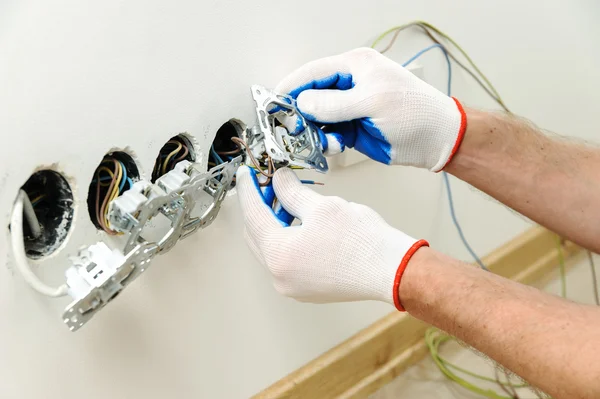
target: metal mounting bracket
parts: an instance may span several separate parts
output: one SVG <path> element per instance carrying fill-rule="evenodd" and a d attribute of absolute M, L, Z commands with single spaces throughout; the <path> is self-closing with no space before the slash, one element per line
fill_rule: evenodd
<path fill-rule="evenodd" d="M 77 256 L 71 258 L 72 266 L 65 271 L 69 295 L 75 300 L 63 312 L 63 320 L 72 332 L 78 330 L 129 284 L 145 271 L 154 257 L 171 249 L 178 241 L 211 224 L 216 217 L 242 159 L 240 155 L 229 162 L 217 166 L 206 172 L 200 172 L 201 165 L 185 161 L 180 162 L 174 169 L 162 176 L 153 184 L 146 182 L 138 182 L 130 189 L 110 204 L 109 215 L 112 226 L 122 233 L 129 234 L 123 250 L 112 249 L 103 241 L 81 249 Z M 161 213 L 170 220 L 170 228 L 163 237 L 155 242 L 148 242 L 142 236 L 144 228 L 151 219 Z M 195 217 L 189 216 L 195 207 L 200 208 L 200 215 Z"/>
<path fill-rule="evenodd" d="M 129 284 L 145 271 L 153 257 L 157 252 L 158 248 L 156 244 L 148 243 L 138 245 L 125 255 L 119 251 L 110 249 L 105 243 L 99 242 L 80 251 L 78 255 L 72 258 L 73 265 L 66 272 L 67 282 L 69 293 L 75 300 L 68 306 L 63 314 L 63 321 L 71 331 L 76 331 L 88 321 L 109 302 L 113 299 Z"/>
<path fill-rule="evenodd" d="M 279 94 L 258 85 L 253 85 L 251 89 L 253 98 L 256 104 L 256 109 L 258 120 L 258 129 L 254 128 L 250 130 L 248 140 L 249 147 L 253 149 L 264 140 L 264 150 L 275 162 L 284 163 L 318 171 L 324 173 L 328 171 L 328 164 L 322 150 L 322 144 L 316 127 L 307 121 L 297 109 L 295 100 L 291 97 Z M 303 132 L 297 135 L 290 135 L 286 128 L 277 124 L 278 117 L 296 116 L 303 126 Z"/>

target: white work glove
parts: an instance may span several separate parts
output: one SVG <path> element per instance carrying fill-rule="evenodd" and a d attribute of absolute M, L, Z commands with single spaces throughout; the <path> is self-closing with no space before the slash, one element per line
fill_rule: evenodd
<path fill-rule="evenodd" d="M 375 160 L 387 164 L 395 164 L 420 167 L 436 172 L 442 170 L 458 149 L 466 128 L 466 116 L 462 107 L 456 99 L 447 96 L 418 78 L 401 66 L 372 49 L 361 48 L 343 54 L 325 58 L 308 63 L 285 78 L 276 88 L 277 92 L 287 94 L 296 99 L 298 108 L 305 118 L 320 127 L 324 125 L 326 154 L 331 155 L 344 150 L 344 146 L 353 148 Z M 284 123 L 293 134 L 303 127 L 296 120 L 288 118 Z M 332 144 L 335 137 L 338 144 Z"/>
<path fill-rule="evenodd" d="M 270 187 L 263 189 L 259 188 L 255 173 L 243 165 L 237 172 L 237 187 L 245 222 L 245 239 L 259 261 L 266 266 L 273 276 L 275 289 L 280 293 L 300 301 L 320 303 L 365 300 L 378 300 L 393 304 L 400 310 L 404 310 L 397 295 L 401 277 L 413 253 L 428 242 L 422 240 L 418 241 L 391 227 L 374 211 L 366 206 L 346 201 L 338 197 L 322 196 L 302 184 L 291 169 L 281 168 L 274 174 L 273 183 L 274 193 L 283 208 L 301 221 L 301 225 L 289 225 L 289 218 L 278 219 L 279 212 L 274 212 L 272 208 L 273 191 Z"/>

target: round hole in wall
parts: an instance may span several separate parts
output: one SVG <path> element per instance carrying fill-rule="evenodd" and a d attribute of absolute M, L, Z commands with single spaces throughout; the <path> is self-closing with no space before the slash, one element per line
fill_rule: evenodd
<path fill-rule="evenodd" d="M 116 198 L 131 188 L 132 184 L 139 180 L 140 173 L 134 160 L 128 153 L 121 151 L 114 151 L 105 155 L 95 171 L 89 186 L 87 201 L 89 215 L 92 222 L 97 229 L 105 231 L 110 234 L 116 233 L 111 229 L 107 219 L 108 215 L 109 203 Z"/>
<path fill-rule="evenodd" d="M 173 169 L 181 161 L 186 160 L 193 162 L 197 159 L 192 137 L 186 133 L 182 133 L 172 137 L 162 146 L 156 159 L 151 178 L 152 184 L 161 176 Z"/>
<path fill-rule="evenodd" d="M 27 196 L 33 212 L 28 212 L 28 204 L 24 204 L 23 222 L 24 247 L 27 256 L 32 259 L 39 259 L 55 252 L 66 239 L 73 222 L 74 208 L 74 202 L 72 190 L 66 179 L 59 173 L 54 170 L 47 169 L 34 172 L 21 188 Z"/>
<path fill-rule="evenodd" d="M 210 150 L 208 164 L 208 169 L 230 161 L 236 157 L 245 154 L 243 149 L 242 149 L 231 139 L 235 137 L 243 140 L 243 134 L 245 130 L 245 125 L 240 121 L 236 119 L 231 119 L 224 123 L 217 131 Z M 235 181 L 233 181 L 231 186 L 235 186 Z"/>

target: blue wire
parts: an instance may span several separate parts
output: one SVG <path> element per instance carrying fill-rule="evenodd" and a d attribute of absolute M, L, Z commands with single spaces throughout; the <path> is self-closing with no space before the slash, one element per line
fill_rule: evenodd
<path fill-rule="evenodd" d="M 217 164 L 218 165 L 224 163 L 224 162 L 216 152 L 213 145 L 212 147 L 211 145 L 211 153 Z"/>
<path fill-rule="evenodd" d="M 439 44 L 436 43 L 420 51 L 412 57 L 407 61 L 402 64 L 403 67 L 406 67 L 417 59 L 424 54 L 431 50 L 435 48 L 439 48 L 443 52 L 447 62 L 448 70 L 448 76 L 447 95 L 451 97 L 452 69 L 450 59 L 447 53 L 445 48 Z"/>
<path fill-rule="evenodd" d="M 128 183 L 129 187 L 128 189 L 131 189 L 133 185 L 133 182 L 131 178 L 127 176 L 127 173 L 125 167 L 123 163 L 119 161 L 120 162 L 123 169 L 123 178 L 120 184 L 119 188 L 119 192 L 122 193 L 126 182 Z M 105 181 L 112 180 L 112 177 L 108 176 L 102 176 L 101 178 L 100 176 L 100 181 Z M 92 183 L 96 183 L 98 179 L 94 179 L 93 178 Z"/>
<path fill-rule="evenodd" d="M 127 174 L 127 172 L 124 164 L 120 161 L 118 161 L 120 164 L 122 168 L 123 175 L 119 188 L 119 192 L 122 193 L 127 179 L 128 179 Z"/>
<path fill-rule="evenodd" d="M 449 179 L 447 173 L 444 171 L 442 175 L 445 182 L 447 194 L 451 217 L 456 228 L 460 238 L 466 248 L 470 254 L 481 268 L 485 270 L 488 270 L 481 260 L 474 251 L 469 244 L 464 234 L 456 216 L 453 202 L 453 198 Z"/>
<path fill-rule="evenodd" d="M 476 262 L 482 269 L 487 270 L 487 268 L 471 247 L 463 233 L 462 229 L 456 215 L 454 205 L 450 182 L 447 173 L 443 171 L 442 174 L 445 184 L 451 217 L 461 240 L 467 250 Z M 450 59 L 445 48 L 439 44 L 436 43 L 420 51 L 402 65 L 404 68 L 427 52 L 435 48 L 439 48 L 443 52 L 446 59 L 448 74 L 447 95 L 451 97 L 452 69 Z"/>
<path fill-rule="evenodd" d="M 107 181 L 112 180 L 112 177 L 108 176 L 104 176 L 100 178 L 100 181 Z M 133 182 L 131 178 L 127 177 L 126 179 L 128 184 L 130 189 L 133 185 Z M 95 183 L 96 183 L 98 179 L 94 179 L 90 182 Z"/>

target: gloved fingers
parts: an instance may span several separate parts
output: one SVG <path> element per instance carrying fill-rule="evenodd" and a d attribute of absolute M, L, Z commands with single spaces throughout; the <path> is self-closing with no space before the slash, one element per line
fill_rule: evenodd
<path fill-rule="evenodd" d="M 297 114 L 292 115 L 282 114 L 277 115 L 277 120 L 286 128 L 290 135 L 297 135 L 301 133 L 306 129 L 301 118 Z"/>
<path fill-rule="evenodd" d="M 325 156 L 331 156 L 336 155 L 342 153 L 345 149 L 345 144 L 344 135 L 337 133 L 325 133 L 321 128 L 316 128 L 318 132 L 319 137 L 321 144 L 321 149 Z"/>
<path fill-rule="evenodd" d="M 283 207 L 280 201 L 278 201 L 273 208 L 275 214 L 278 219 L 288 226 L 292 224 L 295 218 Z"/>
<path fill-rule="evenodd" d="M 353 148 L 372 159 L 385 164 L 391 164 L 392 152 L 391 144 L 386 140 L 381 132 L 370 118 L 356 120 L 326 125 L 326 131 L 328 135 L 337 135 L 342 137 L 344 147 Z"/>
<path fill-rule="evenodd" d="M 316 125 L 312 125 L 315 130 L 316 128 L 321 144 L 321 149 L 326 156 L 336 155 L 344 151 L 345 147 L 344 135 L 337 133 L 332 133 L 330 134 L 317 127 Z M 300 119 L 295 116 L 287 116 L 282 118 L 278 118 L 286 127 L 290 135 L 297 135 L 303 132 L 305 128 Z M 277 127 L 274 129 L 279 129 L 282 127 Z"/>
<path fill-rule="evenodd" d="M 365 101 L 365 97 L 359 88 L 354 88 L 349 90 L 306 90 L 299 94 L 297 100 L 297 107 L 304 117 L 310 121 L 320 124 L 337 123 L 367 117 L 369 110 L 369 104 Z"/>
<path fill-rule="evenodd" d="M 277 170 L 273 178 L 273 184 L 277 198 L 285 209 L 292 215 L 302 220 L 321 200 L 322 196 L 309 188 L 303 185 L 294 172 L 288 168 L 282 168 Z"/>
<path fill-rule="evenodd" d="M 278 93 L 287 94 L 295 99 L 303 90 L 318 89 L 328 89 L 335 88 L 339 90 L 346 90 L 352 88 L 353 84 L 352 75 L 350 69 L 351 67 L 345 54 L 341 54 L 320 59 L 307 63 L 290 74 L 286 77 L 276 86 L 275 91 Z"/>
<path fill-rule="evenodd" d="M 312 122 L 317 125 L 341 123 L 355 120 L 367 117 L 368 109 L 367 105 L 357 89 L 351 89 L 349 90 L 310 90 L 304 91 L 298 96 L 297 107 L 300 112 L 308 122 Z M 281 114 L 276 117 L 285 127 L 291 135 L 297 135 L 305 130 L 304 123 L 298 115 L 293 115 Z"/>
<path fill-rule="evenodd" d="M 261 264 L 266 265 L 264 258 L 258 246 L 255 241 L 254 236 L 249 233 L 248 228 L 244 227 L 244 238 L 247 245 L 250 249 L 251 251 L 257 259 Z"/>
<path fill-rule="evenodd" d="M 278 93 L 287 94 L 296 99 L 300 93 L 306 90 L 315 90 L 328 89 L 347 90 L 353 88 L 353 80 L 350 70 L 350 65 L 345 54 L 341 54 L 316 60 L 308 63 L 294 71 L 280 82 L 274 90 Z M 304 129 L 303 123 L 297 115 L 292 116 L 282 115 L 277 118 L 288 130 L 292 136 L 301 133 Z"/>
<path fill-rule="evenodd" d="M 275 200 L 275 193 L 271 182 L 267 185 L 259 188 L 261 194 L 263 198 L 263 202 L 271 209 Z M 257 175 L 255 171 L 251 170 L 254 174 L 254 175 L 258 182 L 267 180 L 263 175 Z"/>
<path fill-rule="evenodd" d="M 353 148 L 374 160 L 387 165 L 391 164 L 392 158 L 392 146 L 384 137 L 372 120 L 367 119 L 356 125 L 356 137 L 353 144 Z"/>
<path fill-rule="evenodd" d="M 269 195 L 265 198 L 259 186 L 255 172 L 246 166 L 240 166 L 237 172 L 237 183 L 238 195 L 240 203 L 245 219 L 245 224 L 250 235 L 262 236 L 271 232 L 274 230 L 282 228 L 284 225 L 276 216 L 271 208 L 272 200 Z"/>
<path fill-rule="evenodd" d="M 323 143 L 323 138 L 326 138 L 327 147 L 322 145 L 325 155 L 334 155 L 337 153 L 342 152 L 347 148 L 353 148 L 355 144 L 358 131 L 360 127 L 360 121 L 354 121 L 344 122 L 324 125 L 319 129 L 319 135 Z M 339 146 L 339 152 L 337 150 Z"/>

